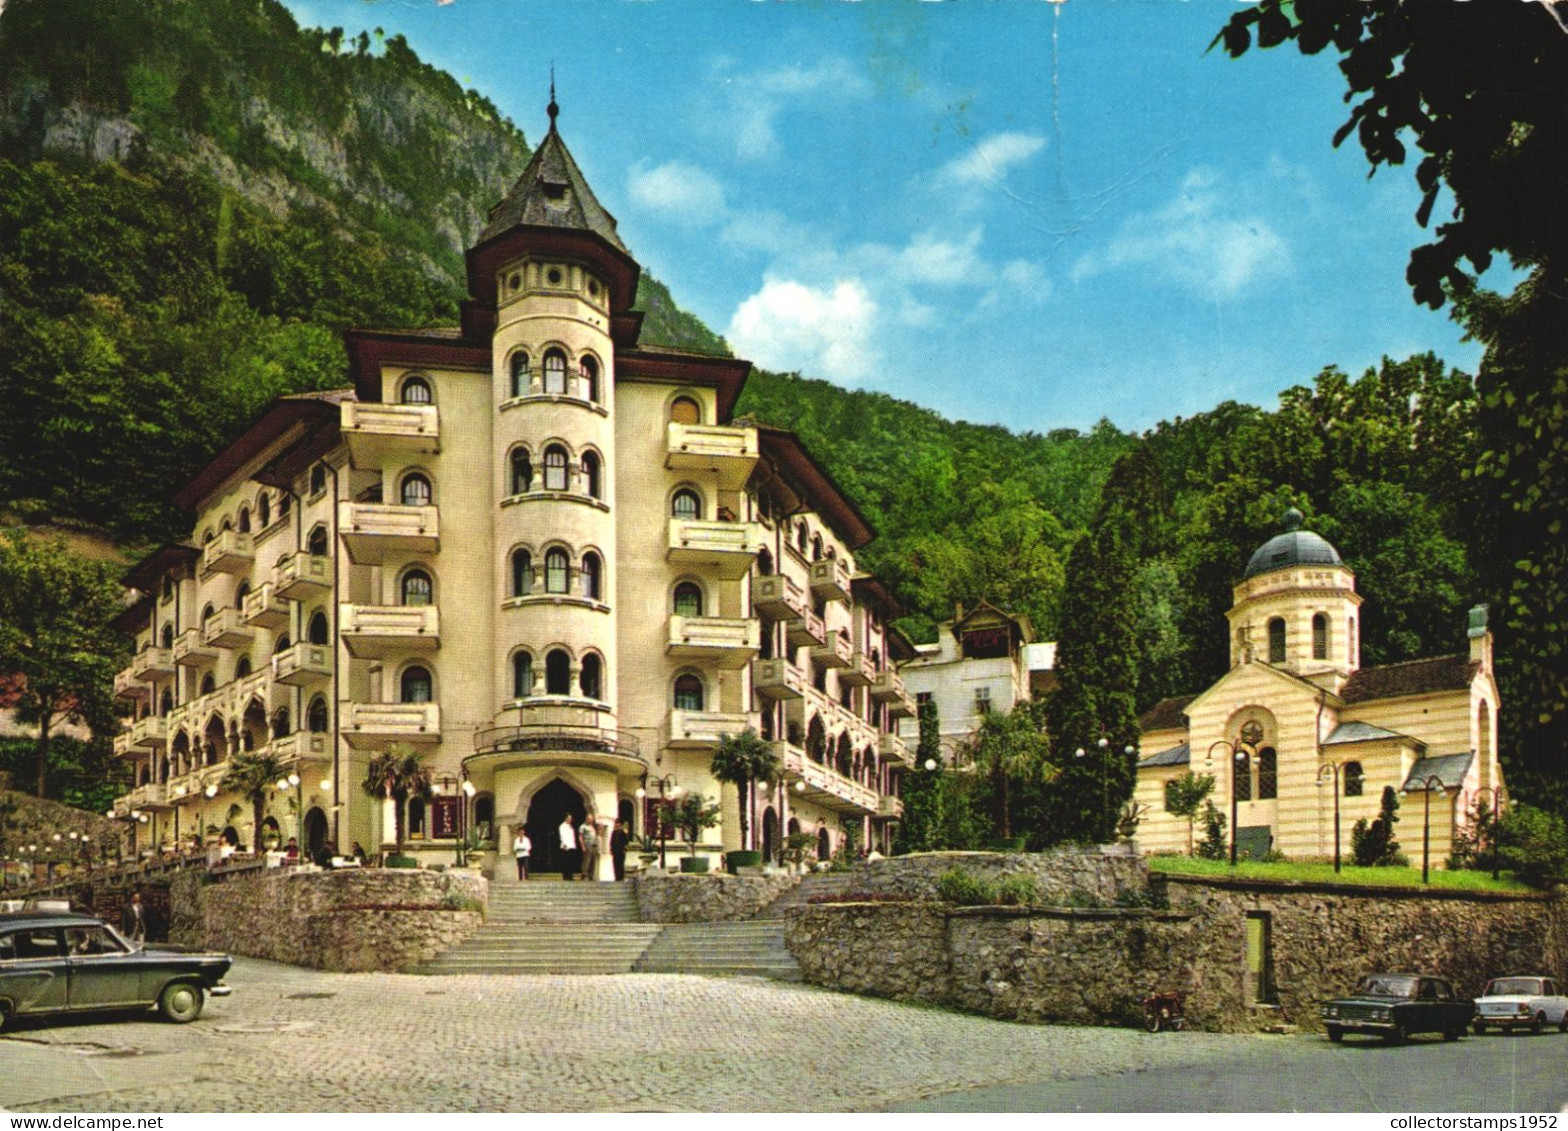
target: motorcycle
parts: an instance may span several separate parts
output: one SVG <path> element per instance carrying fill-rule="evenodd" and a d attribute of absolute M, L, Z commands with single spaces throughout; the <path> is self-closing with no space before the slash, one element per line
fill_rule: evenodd
<path fill-rule="evenodd" d="M 1144 1014 L 1145 1026 L 1148 1032 L 1157 1033 L 1164 1029 L 1179 1031 L 1184 1028 L 1184 1014 L 1185 994 L 1180 991 L 1162 991 L 1153 993 L 1143 999 L 1142 1003 Z"/>

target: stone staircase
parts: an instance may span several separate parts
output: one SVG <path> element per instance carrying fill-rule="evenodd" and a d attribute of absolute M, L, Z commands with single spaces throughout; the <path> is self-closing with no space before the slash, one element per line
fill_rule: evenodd
<path fill-rule="evenodd" d="M 754 920 L 783 919 L 788 911 L 807 905 L 813 897 L 827 895 L 843 895 L 855 889 L 858 876 L 854 871 L 830 873 L 811 873 L 801 877 L 801 882 L 784 893 L 753 916 Z"/>
<path fill-rule="evenodd" d="M 779 980 L 799 981 L 799 966 L 784 944 L 784 924 L 780 921 L 745 921 L 679 924 L 668 924 L 635 964 L 635 971 L 641 973 L 670 973 L 767 977 Z"/>

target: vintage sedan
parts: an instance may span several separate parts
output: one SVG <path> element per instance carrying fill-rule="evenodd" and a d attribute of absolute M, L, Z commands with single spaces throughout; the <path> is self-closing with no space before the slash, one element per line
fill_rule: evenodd
<path fill-rule="evenodd" d="M 168 1020 L 181 1023 L 195 1020 L 201 1013 L 206 995 L 227 996 L 232 990 L 221 981 L 233 962 L 229 956 L 134 944 L 95 917 L 70 911 L 25 910 L 0 914 L 0 1028 L 12 1017 L 84 1011 L 156 1008 Z"/>
<path fill-rule="evenodd" d="M 1519 1028 L 1528 1028 L 1537 1035 L 1548 1025 L 1555 1025 L 1561 1032 L 1568 1032 L 1568 999 L 1554 979 L 1539 975 L 1499 977 L 1488 982 L 1481 997 L 1477 999 L 1473 1028 L 1477 1035 L 1483 1034 L 1488 1027 L 1496 1027 L 1506 1033 Z"/>
<path fill-rule="evenodd" d="M 1447 1041 L 1459 1040 L 1475 1015 L 1475 1004 L 1471 999 L 1457 997 L 1447 979 L 1417 974 L 1375 974 L 1364 977 L 1353 994 L 1324 1003 L 1320 1009 L 1320 1016 L 1329 1040 L 1338 1043 L 1346 1033 L 1363 1033 L 1380 1036 L 1390 1044 L 1402 1044 L 1413 1033 L 1440 1032 Z"/>

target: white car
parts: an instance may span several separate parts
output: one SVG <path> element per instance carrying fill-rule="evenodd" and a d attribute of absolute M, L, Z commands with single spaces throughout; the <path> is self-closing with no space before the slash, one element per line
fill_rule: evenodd
<path fill-rule="evenodd" d="M 1540 1033 L 1547 1024 L 1556 1025 L 1561 1032 L 1568 1032 L 1568 996 L 1563 996 L 1557 982 L 1552 978 L 1540 976 L 1512 976 L 1491 980 L 1477 1001 L 1473 1029 L 1476 1034 L 1483 1034 L 1488 1027 L 1496 1027 L 1506 1032 L 1527 1026 L 1533 1033 Z"/>

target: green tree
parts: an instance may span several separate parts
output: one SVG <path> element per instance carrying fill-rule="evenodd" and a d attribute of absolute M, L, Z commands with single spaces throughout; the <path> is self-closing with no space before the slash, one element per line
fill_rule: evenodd
<path fill-rule="evenodd" d="M 1204 800 L 1202 813 L 1205 826 L 1205 837 L 1196 850 L 1196 855 L 1202 858 L 1214 860 L 1225 860 L 1228 856 L 1228 843 L 1226 839 L 1227 819 L 1224 813 L 1210 800 Z"/>
<path fill-rule="evenodd" d="M 367 796 L 378 799 L 389 798 L 394 801 L 394 838 L 397 854 L 402 856 L 405 840 L 405 822 L 406 806 L 410 797 L 428 792 L 432 781 L 429 770 L 423 763 L 423 754 L 405 745 L 398 744 L 370 759 L 361 788 Z"/>
<path fill-rule="evenodd" d="M 751 848 L 750 813 L 754 805 L 753 794 L 755 781 L 772 781 L 779 773 L 779 761 L 773 747 L 749 727 L 738 734 L 722 735 L 710 763 L 710 770 L 716 780 L 737 786 L 741 840 L 740 848 Z"/>
<path fill-rule="evenodd" d="M 250 804 L 252 809 L 253 835 L 252 851 L 259 854 L 263 851 L 263 824 L 267 802 L 280 780 L 286 780 L 289 770 L 277 759 L 268 753 L 256 751 L 234 753 L 230 760 L 219 789 L 240 793 Z"/>
<path fill-rule="evenodd" d="M 1047 736 L 1039 730 L 1026 704 L 1019 704 L 1006 714 L 987 710 L 975 731 L 966 742 L 966 757 L 980 777 L 988 783 L 991 817 L 996 835 L 1007 841 L 1013 837 L 1012 812 L 1012 793 L 1015 783 L 1049 776 L 1055 773 L 1049 761 L 1051 745 Z"/>
<path fill-rule="evenodd" d="M 720 806 L 715 802 L 709 802 L 704 795 L 694 792 L 686 792 L 672 805 L 671 822 L 680 832 L 688 844 L 689 856 L 695 858 L 695 851 L 704 830 L 716 826 L 720 819 Z"/>
<path fill-rule="evenodd" d="M 1392 828 L 1399 820 L 1397 813 L 1399 806 L 1397 794 L 1393 786 L 1385 786 L 1381 795 L 1379 816 L 1369 823 L 1365 818 L 1359 819 L 1352 828 L 1352 850 L 1356 865 L 1362 867 L 1396 866 L 1405 862 Z"/>
<path fill-rule="evenodd" d="M 37 796 L 46 797 L 50 765 L 50 742 L 54 726 L 64 721 L 86 722 L 98 735 L 115 730 L 112 677 L 123 661 L 124 641 L 109 623 L 123 608 L 116 572 L 108 563 L 89 561 L 71 552 L 62 539 L 30 536 L 22 527 L 0 531 L 0 671 L 13 678 L 18 720 L 37 727 L 33 783 Z"/>
<path fill-rule="evenodd" d="M 938 708 L 934 698 L 928 698 L 918 705 L 919 738 L 915 758 L 915 768 L 905 775 L 903 789 L 904 813 L 896 831 L 895 852 L 900 853 L 934 851 L 941 847 L 942 830 L 945 823 L 945 793 L 941 780 L 944 769 L 940 744 L 940 725 Z"/>
<path fill-rule="evenodd" d="M 1194 826 L 1200 807 L 1209 797 L 1215 785 L 1214 775 L 1198 775 L 1189 770 L 1182 776 L 1167 782 L 1165 788 L 1165 809 L 1174 816 L 1188 819 L 1189 824 L 1188 855 L 1194 852 Z"/>
<path fill-rule="evenodd" d="M 1555 883 L 1568 882 L 1568 824 L 1561 816 L 1521 804 L 1504 813 L 1496 823 L 1496 848 L 1501 866 L 1508 868 L 1520 879 L 1536 887 L 1549 888 Z"/>

